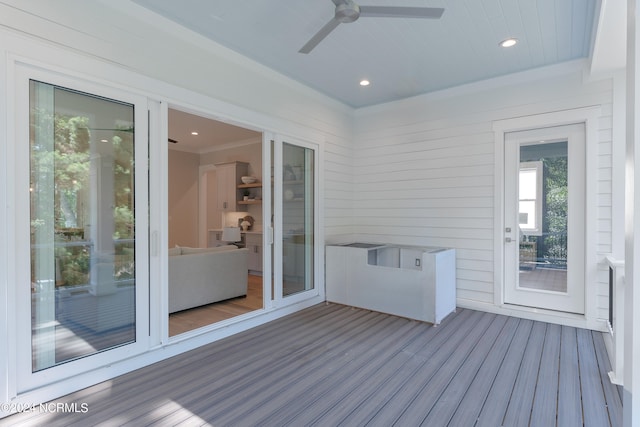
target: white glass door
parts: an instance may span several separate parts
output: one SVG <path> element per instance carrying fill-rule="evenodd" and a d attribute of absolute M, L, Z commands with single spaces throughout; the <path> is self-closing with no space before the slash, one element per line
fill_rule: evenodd
<path fill-rule="evenodd" d="M 505 140 L 505 228 L 504 233 L 505 255 L 505 303 L 584 314 L 584 258 L 585 154 L 584 147 L 585 141 L 583 125 L 570 125 L 530 131 L 507 133 Z"/>
<path fill-rule="evenodd" d="M 19 159 L 25 159 L 24 175 L 17 181 L 29 180 L 23 194 L 17 194 L 18 204 L 26 207 L 18 232 L 24 262 L 19 267 L 21 280 L 16 284 L 19 308 L 17 313 L 18 335 L 19 385 L 24 389 L 97 367 L 106 362 L 116 360 L 143 348 L 148 329 L 148 299 L 147 166 L 146 109 L 141 98 L 117 99 L 118 94 L 94 88 L 101 94 L 75 89 L 73 81 L 50 82 L 45 75 L 40 79 L 25 70 L 24 85 L 18 93 L 25 108 L 17 119 L 19 142 Z"/>
<path fill-rule="evenodd" d="M 317 151 L 315 146 L 287 140 L 274 142 L 272 171 L 278 171 L 273 178 L 274 186 L 273 196 L 274 216 L 273 274 L 274 292 L 274 299 L 292 300 L 304 297 L 310 293 L 318 294 L 316 280 L 317 274 L 318 256 L 316 236 L 318 232 L 317 207 L 318 182 Z"/>

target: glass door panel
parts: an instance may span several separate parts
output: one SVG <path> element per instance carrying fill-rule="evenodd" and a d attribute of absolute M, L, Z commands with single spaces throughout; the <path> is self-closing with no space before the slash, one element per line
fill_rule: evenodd
<path fill-rule="evenodd" d="M 311 149 L 287 143 L 283 143 L 282 152 L 283 169 L 282 198 L 282 255 L 283 297 L 314 289 L 314 275 L 315 267 L 314 263 L 315 189 L 315 152 Z"/>
<path fill-rule="evenodd" d="M 584 313 L 584 224 L 585 138 L 583 125 L 566 125 L 547 128 L 509 133 L 505 139 L 505 290 L 505 303 L 575 313 Z"/>
<path fill-rule="evenodd" d="M 134 105 L 95 96 L 32 80 L 29 85 L 30 163 L 31 285 L 31 325 L 32 373 L 73 360 L 136 341 L 135 300 L 136 288 L 134 188 Z"/>
<path fill-rule="evenodd" d="M 520 150 L 520 158 L 518 196 L 518 213 L 520 234 L 519 251 L 519 286 L 527 288 L 561 292 L 567 292 L 567 255 L 568 241 L 567 237 L 568 211 L 568 150 L 566 141 L 550 143 L 521 145 Z"/>

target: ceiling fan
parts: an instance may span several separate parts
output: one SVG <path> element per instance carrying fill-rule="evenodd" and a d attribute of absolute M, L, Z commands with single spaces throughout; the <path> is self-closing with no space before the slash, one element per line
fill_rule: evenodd
<path fill-rule="evenodd" d="M 298 52 L 306 54 L 312 50 L 330 33 L 341 23 L 349 23 L 354 22 L 360 17 L 387 17 L 439 19 L 445 10 L 442 8 L 417 7 L 377 6 L 360 6 L 352 0 L 332 0 L 335 5 L 335 16 L 310 39 Z"/>

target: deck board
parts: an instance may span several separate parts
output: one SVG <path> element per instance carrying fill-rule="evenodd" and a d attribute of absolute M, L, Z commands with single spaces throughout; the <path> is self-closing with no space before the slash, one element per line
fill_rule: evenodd
<path fill-rule="evenodd" d="M 321 304 L 61 398 L 55 402 L 85 402 L 90 406 L 87 414 L 25 412 L 0 420 L 0 425 L 40 426 L 131 425 L 208 425 L 223 426 L 376 425 L 481 426 L 556 425 L 619 426 L 622 414 L 619 390 L 607 380 L 610 367 L 601 333 L 461 309 L 437 326 L 384 314 L 332 304 Z"/>
<path fill-rule="evenodd" d="M 542 356 L 547 325 L 536 321 L 531 332 L 517 377 L 511 395 L 503 423 L 498 425 L 512 426 L 516 427 L 529 425 L 530 417 L 534 399 L 540 364 Z"/>
<path fill-rule="evenodd" d="M 464 391 L 464 395 L 456 402 L 457 406 L 455 411 L 451 418 L 449 425 L 456 426 L 473 426 L 477 421 L 501 366 L 503 366 L 509 348 L 520 322 L 518 318 L 508 318 L 507 322 L 494 343 L 487 357 L 482 361 L 482 365 L 474 377 L 468 388 Z"/>
<path fill-rule="evenodd" d="M 429 412 L 433 409 L 439 398 L 445 391 L 452 378 L 486 333 L 491 334 L 495 332 L 495 315 L 484 314 L 461 343 L 449 353 L 447 358 L 439 363 L 437 358 L 429 359 L 425 365 L 430 367 L 428 374 L 423 377 L 420 373 L 412 378 L 407 384 L 406 395 L 413 396 L 410 403 L 403 397 L 394 400 L 394 407 L 400 407 L 400 412 L 394 408 L 393 412 L 399 412 L 399 416 L 389 423 L 383 418 L 376 417 L 376 423 L 380 422 L 384 425 L 409 425 L 413 423 L 420 423 Z"/>
<path fill-rule="evenodd" d="M 607 408 L 610 420 L 612 426 L 622 426 L 622 396 L 621 398 L 622 387 L 618 387 L 611 383 L 608 376 L 608 372 L 611 371 L 611 365 L 606 350 L 604 340 L 601 334 L 596 335 L 592 335 L 597 360 L 599 369 L 598 370 L 601 380 L 601 385 L 604 392 L 604 398 Z"/>
<path fill-rule="evenodd" d="M 201 396 L 200 391 L 212 379 L 193 366 L 206 366 L 218 373 L 223 380 L 231 381 L 234 374 L 246 372 L 243 367 L 252 365 L 271 351 L 266 345 L 269 339 L 276 339 L 282 335 L 273 330 L 266 334 L 259 334 L 256 329 L 237 335 L 237 340 L 222 340 L 220 348 L 214 350 L 204 351 L 200 348 L 179 357 L 166 360 L 155 365 L 156 369 L 142 369 L 137 377 L 132 378 L 122 390 L 107 390 L 104 397 L 110 398 L 114 406 L 126 405 L 131 400 L 138 400 L 140 404 L 130 410 L 126 416 L 133 420 L 138 414 L 143 415 L 149 410 L 144 404 L 157 398 L 156 394 L 163 394 L 166 378 L 158 373 L 170 369 L 173 375 L 183 379 L 173 390 L 173 394 L 183 399 L 193 394 L 194 398 Z M 342 312 L 334 314 L 335 310 L 322 310 L 312 316 L 300 316 L 293 319 L 293 324 L 289 326 L 289 335 L 281 341 L 284 346 L 295 341 L 297 334 L 309 334 L 315 337 L 317 333 L 322 333 L 321 328 L 307 325 L 319 325 L 324 316 L 333 316 L 331 324 L 344 320 L 354 320 L 358 313 L 352 312 Z M 96 412 L 97 417 L 103 413 L 107 418 L 112 409 L 108 407 L 102 407 L 100 412 Z M 161 417 L 162 409 L 155 412 L 157 417 Z M 95 396 L 97 400 L 102 396 Z M 259 369 L 260 365 L 253 368 Z"/>
<path fill-rule="evenodd" d="M 563 326 L 562 328 L 559 377 L 558 398 L 558 409 L 557 424 L 560 426 L 583 426 L 583 411 L 581 403 L 581 385 L 580 364 L 585 362 L 579 358 L 577 339 L 577 329 Z"/>
<path fill-rule="evenodd" d="M 307 399 L 313 398 L 323 387 L 327 382 L 332 386 L 338 383 L 341 378 L 336 378 L 331 366 L 340 366 L 339 373 L 345 377 L 355 375 L 355 369 L 372 358 L 363 357 L 355 363 L 352 352 L 360 352 L 360 343 L 373 335 L 384 334 L 384 329 L 380 323 L 374 325 L 370 324 L 354 334 L 343 336 L 341 341 L 334 343 L 328 344 L 329 348 L 321 349 L 307 360 L 303 361 L 299 366 L 291 365 L 297 369 L 291 372 L 282 371 L 270 376 L 265 383 L 265 389 L 258 394 L 253 392 L 253 388 L 248 390 L 251 395 L 246 402 L 255 410 L 250 414 L 246 414 L 241 410 L 234 410 L 236 396 L 230 396 L 230 408 L 216 408 L 221 425 L 237 425 L 246 419 L 249 425 L 263 425 L 268 421 L 269 425 L 282 425 L 288 417 L 294 416 Z M 406 333 L 401 328 L 407 329 L 412 327 L 406 319 L 397 319 L 393 324 L 387 324 L 399 334 Z M 384 339 L 367 349 L 374 353 L 383 352 L 388 340 Z M 289 408 L 289 402 L 295 401 L 297 408 Z M 380 358 L 380 353 L 375 355 Z"/>
<path fill-rule="evenodd" d="M 436 394 L 431 392 L 432 384 L 426 386 L 421 399 L 414 402 L 404 413 L 400 421 L 404 418 L 409 424 L 413 420 L 419 419 L 422 405 L 432 407 L 420 425 L 429 426 L 436 425 L 437 423 L 448 424 L 463 397 L 478 373 L 483 362 L 487 357 L 502 332 L 508 319 L 503 316 L 498 316 L 493 321 L 491 325 L 479 339 L 473 349 L 467 355 L 457 372 L 453 371 L 442 375 L 442 392 L 436 399 Z M 438 372 L 448 372 L 443 369 Z M 447 382 L 446 376 L 450 378 Z"/>
<path fill-rule="evenodd" d="M 602 425 L 607 425 L 610 421 L 603 392 L 599 392 L 602 388 L 601 380 L 592 336 L 590 332 L 582 329 L 577 329 L 577 350 L 579 355 L 580 365 L 580 382 L 582 394 L 588 396 L 584 399 L 594 403 L 584 407 L 584 425 L 587 427 L 596 427 Z"/>
<path fill-rule="evenodd" d="M 419 370 L 409 377 L 396 393 L 389 396 L 385 403 L 367 416 L 371 425 L 390 426 L 402 415 L 408 404 L 413 402 L 417 395 L 442 366 L 467 343 L 469 335 L 473 336 L 474 328 L 487 327 L 492 319 L 492 314 L 475 312 L 461 327 L 452 333 L 442 346 L 435 348 L 431 346 L 426 347 L 416 354 L 424 356 L 424 361 Z"/>
<path fill-rule="evenodd" d="M 431 329 L 435 331 L 435 336 L 429 340 L 416 340 L 410 343 L 400 351 L 411 356 L 410 362 L 400 371 L 395 375 L 383 386 L 367 396 L 367 399 L 359 404 L 350 406 L 347 416 L 340 420 L 341 425 L 352 425 L 358 422 L 364 423 L 372 418 L 380 408 L 387 404 L 392 397 L 399 392 L 406 382 L 417 373 L 428 359 L 436 353 L 438 349 L 446 349 L 447 344 L 455 346 L 456 336 L 471 328 L 474 317 L 472 317 L 473 312 L 465 310 L 447 320 L 448 328 L 439 327 Z"/>
<path fill-rule="evenodd" d="M 527 343 L 531 335 L 534 323 L 531 321 L 520 321 L 503 362 L 498 371 L 478 417 L 477 425 L 481 427 L 493 427 L 503 425 L 503 420 L 511 401 L 512 390 L 514 389 L 521 367 L 524 361 L 524 355 L 527 347 Z"/>
<path fill-rule="evenodd" d="M 233 352 L 225 352 L 225 357 L 213 359 L 209 357 L 203 361 L 211 371 L 219 373 L 213 381 L 206 375 L 198 375 L 198 371 L 184 373 L 187 379 L 175 393 L 179 399 L 180 403 L 189 407 L 191 411 L 205 415 L 215 410 L 209 417 L 219 416 L 237 406 L 237 400 L 241 399 L 248 404 L 247 395 L 257 395 L 256 391 L 272 388 L 279 376 L 285 376 L 290 382 L 294 379 L 288 376 L 287 367 L 298 377 L 311 368 L 305 361 L 313 360 L 318 348 L 323 348 L 336 339 L 335 335 L 326 333 L 318 324 L 309 323 L 307 327 L 302 326 L 288 330 L 286 339 L 280 339 L 280 348 L 276 349 L 267 345 L 261 348 L 251 345 Z M 339 340 L 347 340 L 374 324 L 381 315 L 367 316 L 365 312 L 352 310 L 330 315 L 333 319 L 327 320 L 332 326 L 334 332 L 340 336 Z M 169 424 L 182 421 L 183 413 L 169 413 L 163 421 Z M 202 399 L 202 394 L 211 396 L 206 400 Z M 157 416 L 166 415 L 158 411 Z"/>
<path fill-rule="evenodd" d="M 557 325 L 547 325 L 537 378 L 534 396 L 533 406 L 531 410 L 531 417 L 528 424 L 532 427 L 543 427 L 555 425 L 556 421 L 556 413 L 558 397 L 558 387 L 561 334 L 561 326 Z"/>

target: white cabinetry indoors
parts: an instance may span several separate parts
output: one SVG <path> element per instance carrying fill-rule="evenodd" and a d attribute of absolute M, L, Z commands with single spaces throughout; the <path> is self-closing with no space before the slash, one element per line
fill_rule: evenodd
<path fill-rule="evenodd" d="M 248 268 L 251 273 L 261 275 L 263 268 L 262 245 L 263 239 L 261 233 L 253 232 L 249 232 L 245 234 L 245 245 L 249 252 L 248 257 Z"/>
<path fill-rule="evenodd" d="M 241 177 L 247 175 L 248 167 L 248 163 L 233 161 L 235 162 L 221 163 L 216 164 L 217 196 L 217 208 L 222 211 L 229 212 L 246 210 L 246 207 L 239 205 L 238 202 L 242 200 L 241 190 L 238 189 L 238 185 L 242 184 Z"/>

